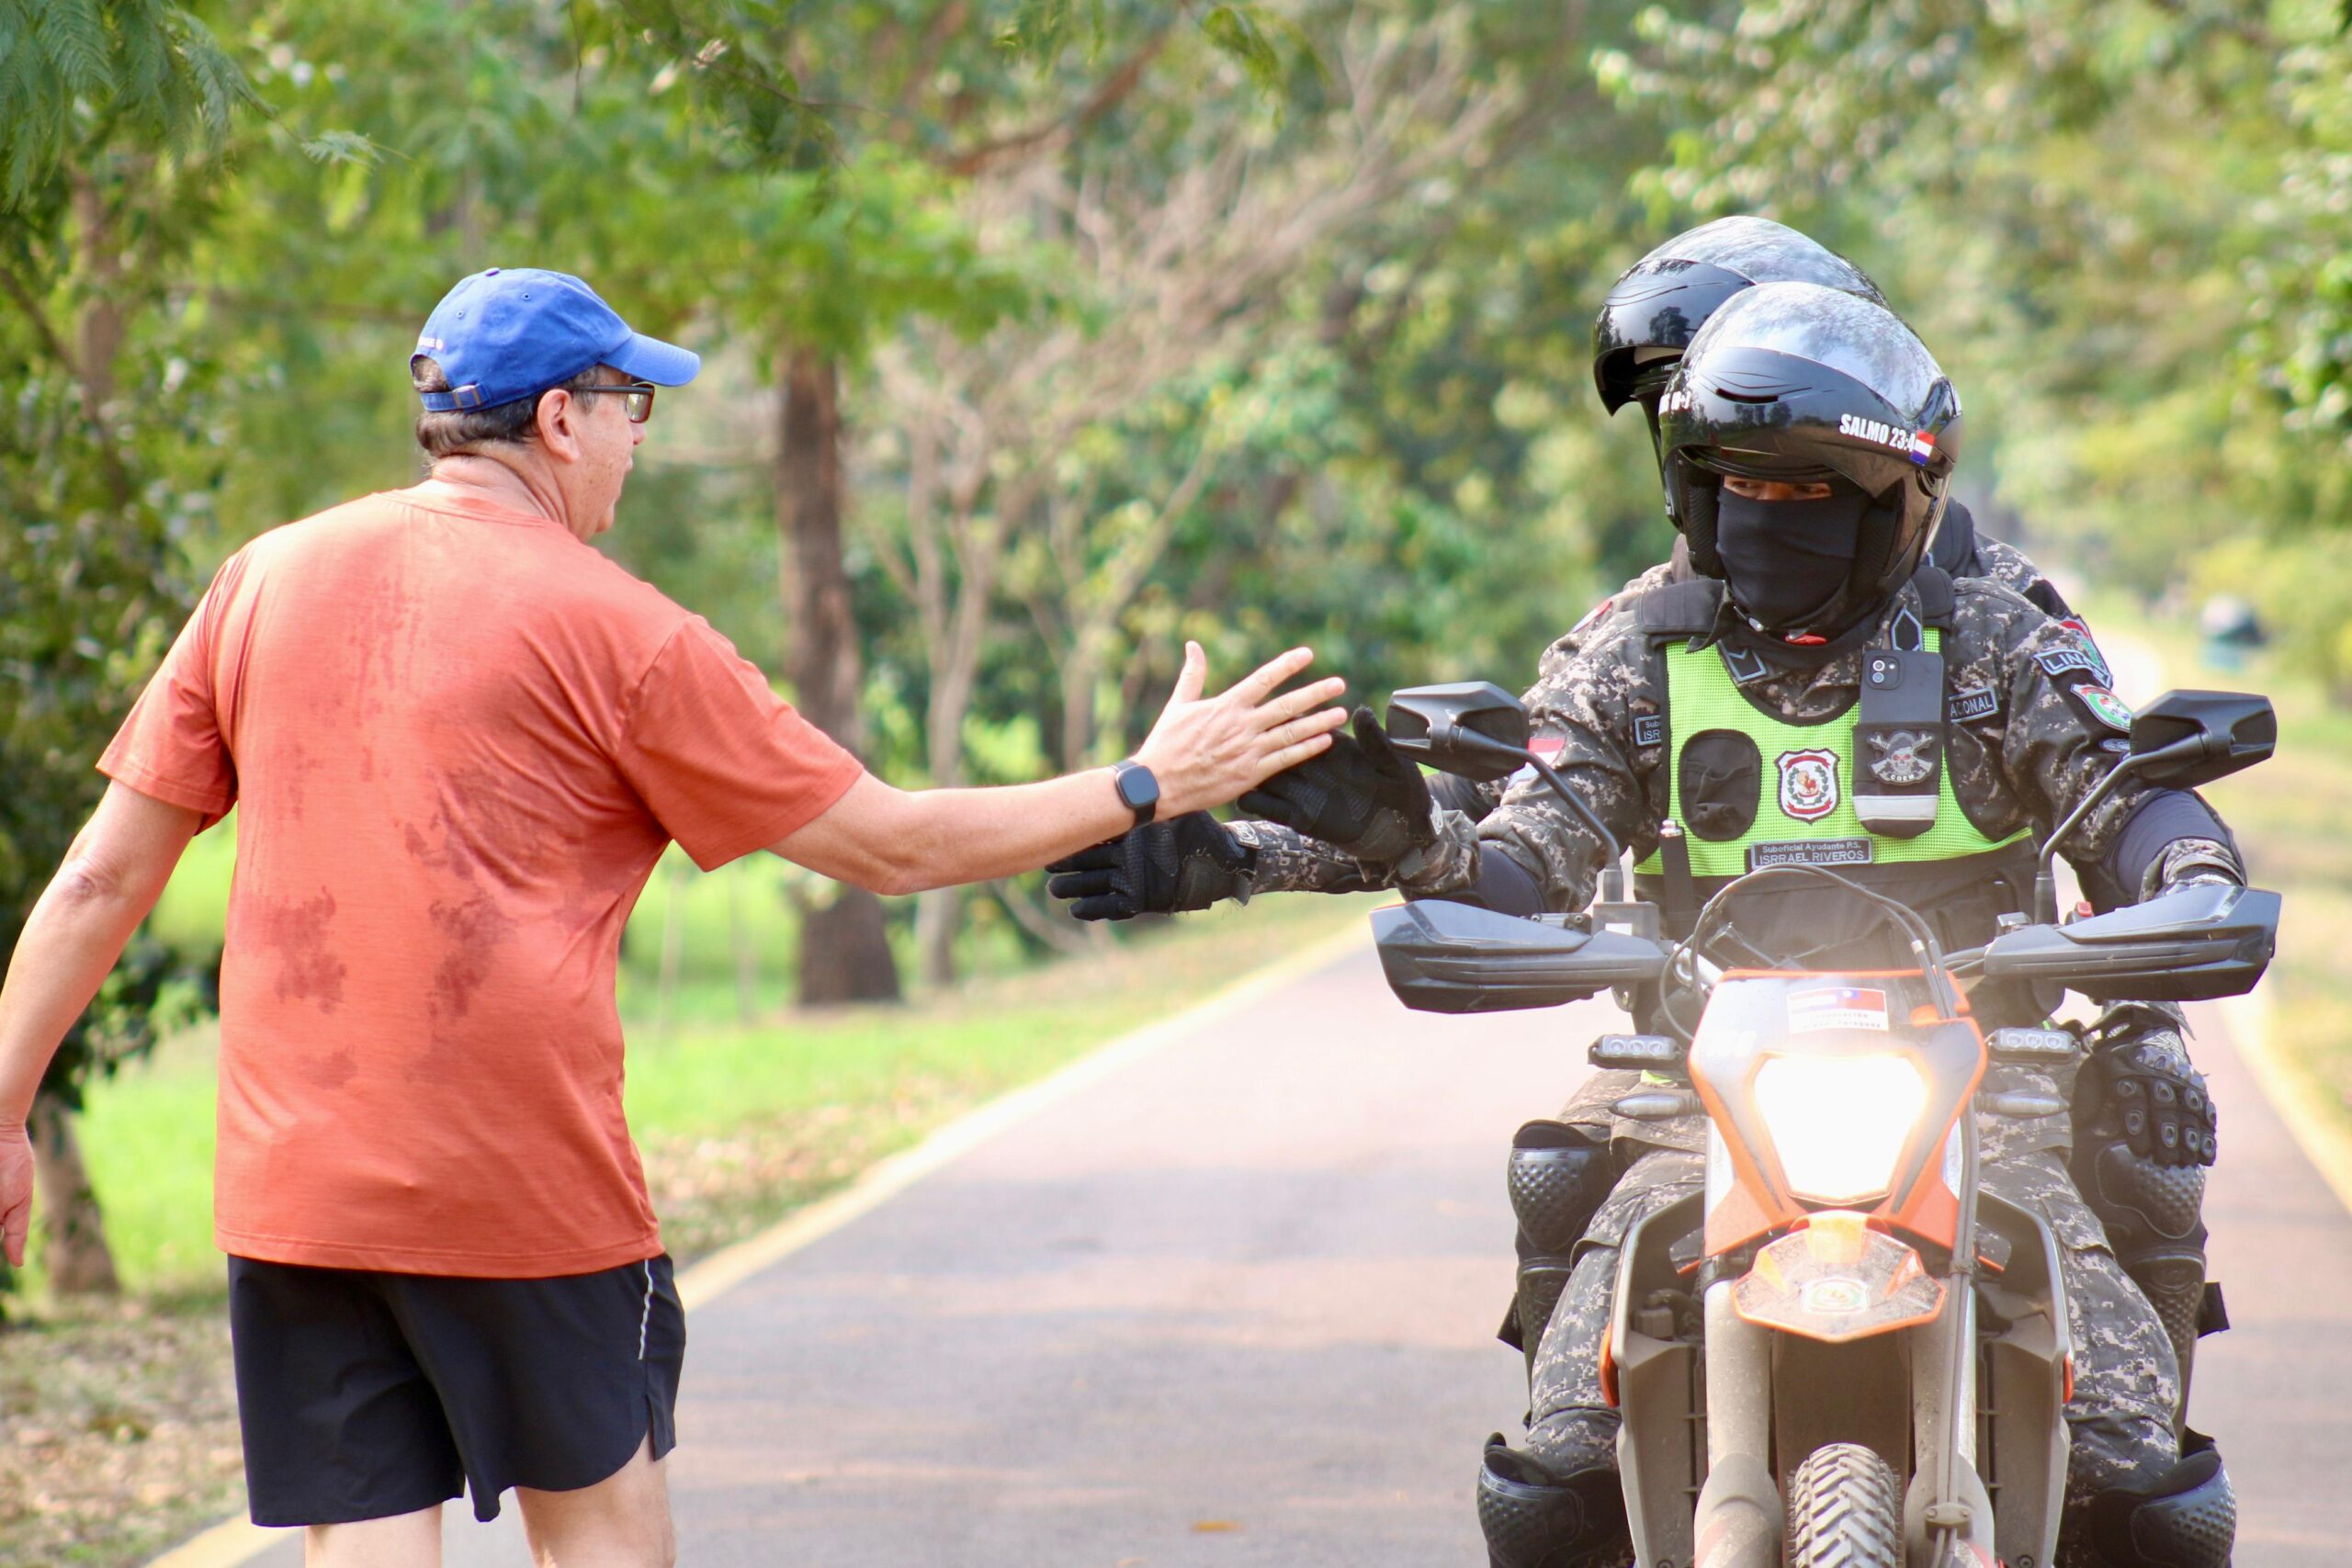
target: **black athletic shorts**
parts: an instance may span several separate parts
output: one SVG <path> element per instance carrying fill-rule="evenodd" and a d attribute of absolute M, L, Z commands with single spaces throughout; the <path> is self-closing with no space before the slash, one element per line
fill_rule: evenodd
<path fill-rule="evenodd" d="M 508 1487 L 574 1491 L 618 1472 L 650 1435 L 655 1459 L 674 1447 L 674 1405 L 685 1337 L 683 1313 L 667 1256 L 592 1274 L 528 1280 L 456 1278 L 299 1267 L 232 1257 L 229 1260 L 231 1323 L 251 1516 L 262 1527 L 344 1523 L 415 1512 L 471 1491 L 478 1519 L 494 1518 Z"/>

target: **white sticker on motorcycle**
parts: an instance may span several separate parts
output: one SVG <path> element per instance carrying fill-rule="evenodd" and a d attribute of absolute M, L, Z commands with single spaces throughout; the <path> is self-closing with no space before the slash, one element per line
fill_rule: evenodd
<path fill-rule="evenodd" d="M 1817 821 L 1834 813 L 1840 802 L 1840 761 L 1836 753 L 1824 748 L 1784 752 L 1778 758 L 1780 807 L 1786 815 L 1800 821 Z"/>
<path fill-rule="evenodd" d="M 1802 1033 L 1838 1030 L 1871 1030 L 1884 1032 L 1890 1029 L 1886 991 L 1877 988 L 1848 987 L 1827 987 L 1790 993 L 1787 1003 L 1791 1033 Z"/>

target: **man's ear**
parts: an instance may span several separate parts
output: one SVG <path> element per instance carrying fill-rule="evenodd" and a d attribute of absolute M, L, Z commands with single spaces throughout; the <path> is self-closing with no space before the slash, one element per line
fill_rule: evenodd
<path fill-rule="evenodd" d="M 585 413 L 585 407 L 565 389 L 556 388 L 542 395 L 537 408 L 535 419 L 540 443 L 551 457 L 563 460 L 576 460 L 582 450 L 578 423 Z"/>

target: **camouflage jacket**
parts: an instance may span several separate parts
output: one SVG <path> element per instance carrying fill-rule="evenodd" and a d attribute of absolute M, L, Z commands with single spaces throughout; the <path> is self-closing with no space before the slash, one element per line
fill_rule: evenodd
<path fill-rule="evenodd" d="M 2103 778 L 2124 750 L 2129 716 L 2086 668 L 2084 637 L 1996 580 L 1960 579 L 1943 649 L 1952 705 L 1946 756 L 1955 799 L 1988 838 L 2061 821 Z M 1668 807 L 1668 758 L 1661 727 L 1636 724 L 1664 710 L 1664 662 L 1635 614 L 1640 599 L 1669 579 L 1665 565 L 1637 580 L 1547 650 L 1526 700 L 1537 745 L 1558 748 L 1554 765 L 1639 861 L 1653 852 Z M 1534 875 L 1553 910 L 1579 909 L 1589 900 L 1603 852 L 1586 829 L 1533 778 L 1521 776 L 1478 820 L 1461 810 L 1440 810 L 1437 843 L 1402 866 L 1374 865 L 1269 823 L 1235 823 L 1235 833 L 1254 850 L 1253 890 L 1351 891 L 1387 886 L 1427 897 L 1462 891 L 1476 882 L 1480 854 L 1504 852 Z M 1803 665 L 1781 653 L 1743 688 L 1758 705 L 1792 723 L 1826 722 L 1857 702 L 1863 652 L 1888 645 L 1894 619 L 1920 608 L 1917 588 L 1906 584 L 1874 621 L 1838 640 L 1819 661 Z M 2080 866 L 2100 863 L 2150 789 L 2128 782 L 2096 808 L 2065 852 Z M 2242 876 L 2233 850 L 2212 839 L 2181 839 L 2165 850 L 2142 880 L 2141 896 L 2198 865 Z"/>

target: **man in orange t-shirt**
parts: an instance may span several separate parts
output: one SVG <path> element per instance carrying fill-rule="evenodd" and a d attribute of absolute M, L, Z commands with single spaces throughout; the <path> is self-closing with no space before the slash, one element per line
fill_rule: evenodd
<path fill-rule="evenodd" d="M 153 904 L 192 834 L 243 807 L 222 976 L 216 1228 L 230 1262 L 232 1321 L 253 1517 L 307 1528 L 313 1565 L 437 1562 L 440 1506 L 469 1486 L 482 1519 L 514 1486 L 541 1560 L 665 1564 L 673 1558 L 663 1472 L 684 1333 L 622 1104 L 623 1049 L 614 981 L 621 929 L 661 853 L 674 840 L 707 871 L 760 848 L 886 895 L 1014 874 L 1158 818 L 1220 804 L 1329 744 L 1336 679 L 1274 694 L 1310 658 L 1294 649 L 1208 701 L 1196 645 L 1166 712 L 1131 761 L 1028 786 L 900 793 L 799 717 L 717 632 L 586 544 L 608 527 L 658 388 L 691 380 L 696 356 L 634 332 L 576 277 L 498 268 L 462 280 L 428 320 L 411 367 L 430 478 L 262 535 L 225 563 L 100 764 L 111 785 L 26 925 L 0 993 L 0 1234 L 21 1263 L 32 1190 L 23 1120 L 46 1062 Z"/>

